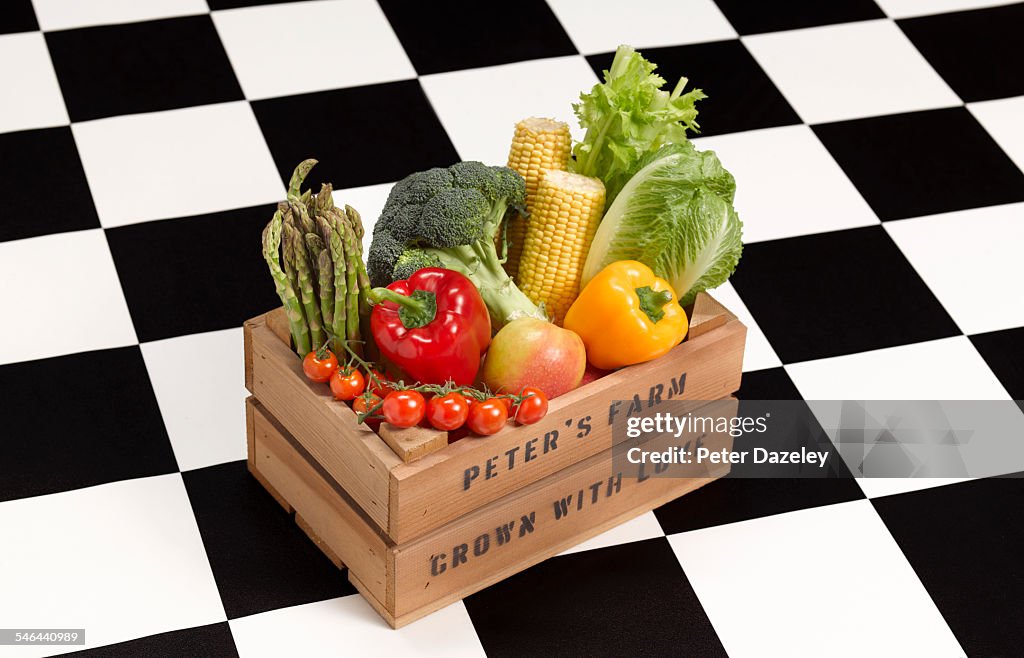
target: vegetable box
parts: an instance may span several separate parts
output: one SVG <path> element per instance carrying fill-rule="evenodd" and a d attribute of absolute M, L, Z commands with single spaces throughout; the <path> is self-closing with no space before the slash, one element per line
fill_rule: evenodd
<path fill-rule="evenodd" d="M 348 578 L 392 627 L 404 625 L 718 478 L 727 471 L 686 478 L 628 477 L 612 467 L 612 419 L 633 407 L 646 409 L 666 400 L 717 400 L 730 397 L 740 384 L 746 327 L 731 313 L 703 292 L 689 310 L 691 322 L 688 338 L 664 357 L 613 372 L 551 401 L 547 416 L 535 425 L 513 425 L 490 437 L 470 436 L 449 444 L 447 433 L 417 427 L 400 430 L 383 423 L 378 433 L 359 423 L 348 405 L 333 400 L 326 386 L 314 384 L 303 375 L 300 361 L 289 347 L 288 324 L 280 308 L 245 323 L 245 379 L 252 396 L 247 400 L 248 468 L 335 564 L 348 567 Z M 732 441 L 726 434 L 713 440 Z"/>

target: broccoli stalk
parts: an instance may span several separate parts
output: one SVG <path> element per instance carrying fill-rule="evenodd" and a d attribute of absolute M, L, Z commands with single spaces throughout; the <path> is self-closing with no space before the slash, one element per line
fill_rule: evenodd
<path fill-rule="evenodd" d="M 504 259 L 499 257 L 496 242 L 500 243 L 505 254 L 503 228 L 506 217 L 524 206 L 525 183 L 519 174 L 505 167 L 489 167 L 478 162 L 462 162 L 447 168 L 436 168 L 414 174 L 395 184 L 374 230 L 367 266 L 372 285 L 383 286 L 395 280 L 404 279 L 423 267 L 442 267 L 460 272 L 472 280 L 479 290 L 490 312 L 493 325 L 496 329 L 519 317 L 546 318 L 544 312 L 519 290 L 502 267 Z"/>

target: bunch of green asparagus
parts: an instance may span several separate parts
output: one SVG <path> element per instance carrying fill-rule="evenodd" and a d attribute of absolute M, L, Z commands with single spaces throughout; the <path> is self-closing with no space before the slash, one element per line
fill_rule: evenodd
<path fill-rule="evenodd" d="M 280 203 L 262 238 L 263 253 L 287 315 L 296 352 L 302 357 L 330 340 L 335 354 L 344 354 L 343 341 L 362 341 L 362 327 L 370 311 L 367 299 L 369 282 L 362 256 L 363 226 L 359 214 L 349 206 L 334 206 L 331 184 L 324 184 L 318 194 L 313 195 L 310 190 L 299 192 L 303 181 L 317 161 L 309 158 L 297 166 L 291 178 L 286 201 Z M 353 342 L 351 346 L 357 349 L 361 342 Z"/>

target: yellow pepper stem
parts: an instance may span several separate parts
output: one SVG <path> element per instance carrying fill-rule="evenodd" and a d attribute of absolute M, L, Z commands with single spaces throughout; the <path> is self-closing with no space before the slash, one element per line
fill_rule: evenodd
<path fill-rule="evenodd" d="M 656 323 L 662 319 L 665 315 L 664 306 L 672 301 L 673 294 L 667 290 L 655 291 L 649 286 L 644 286 L 634 289 L 640 300 L 640 309 L 645 313 L 652 323 Z"/>

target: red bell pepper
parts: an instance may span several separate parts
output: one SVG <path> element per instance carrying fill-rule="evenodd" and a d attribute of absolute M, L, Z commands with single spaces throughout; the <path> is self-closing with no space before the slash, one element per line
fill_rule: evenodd
<path fill-rule="evenodd" d="M 373 288 L 369 294 L 369 300 L 374 306 L 370 320 L 371 332 L 382 354 L 405 372 L 411 378 L 425 384 L 442 384 L 450 379 L 457 385 L 473 385 L 479 368 L 481 357 L 490 343 L 491 329 L 489 313 L 478 290 L 468 278 L 457 272 L 439 268 L 423 268 L 405 280 L 396 281 L 385 288 Z"/>

